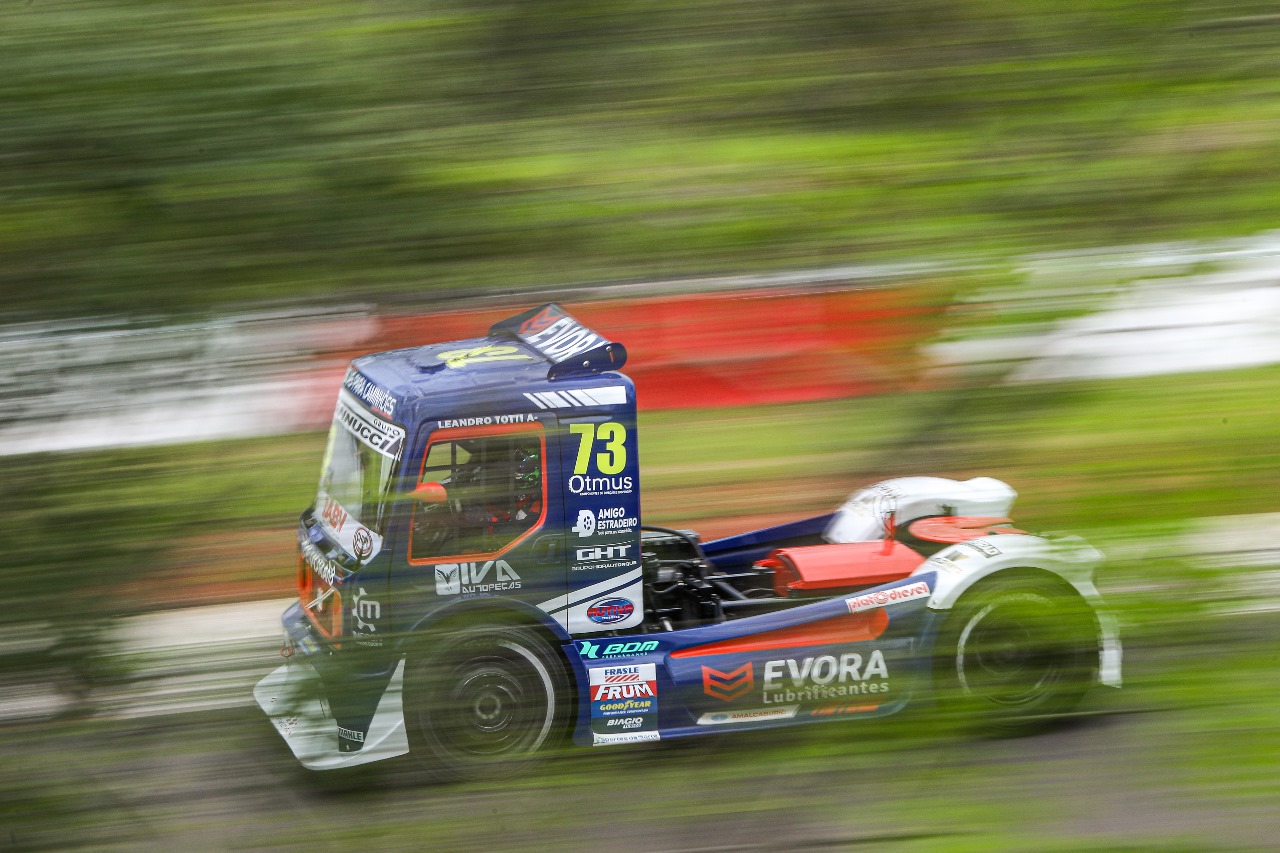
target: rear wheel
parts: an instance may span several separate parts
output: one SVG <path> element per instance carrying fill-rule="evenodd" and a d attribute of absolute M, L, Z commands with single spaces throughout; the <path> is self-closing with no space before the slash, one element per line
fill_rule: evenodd
<path fill-rule="evenodd" d="M 935 673 L 944 704 L 963 713 L 967 720 L 996 733 L 1017 733 L 1075 708 L 1094 680 L 1098 659 L 1098 632 L 1092 612 L 1074 590 L 1045 581 L 1021 578 L 990 580 L 962 597 L 950 614 L 940 635 Z"/>
<path fill-rule="evenodd" d="M 568 714 L 570 688 L 564 669 L 553 647 L 530 629 L 496 626 L 431 635 L 407 658 L 404 696 L 405 718 L 410 750 L 436 775 L 447 779 L 500 777 L 516 774 L 535 761 L 538 752 L 562 738 Z"/>

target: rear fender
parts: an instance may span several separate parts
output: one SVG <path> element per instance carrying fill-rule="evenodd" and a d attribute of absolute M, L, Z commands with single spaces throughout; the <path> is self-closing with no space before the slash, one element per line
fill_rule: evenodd
<path fill-rule="evenodd" d="M 964 593 L 986 579 L 1001 572 L 1034 570 L 1046 572 L 1066 582 L 1089 604 L 1098 619 L 1100 648 L 1099 680 L 1108 686 L 1119 687 L 1121 683 L 1121 648 L 1116 620 L 1105 607 L 1101 596 L 1093 581 L 1094 573 L 1104 556 L 1077 536 L 1051 539 L 1027 534 L 1000 534 L 976 539 L 947 547 L 923 563 L 912 576 L 936 571 L 937 580 L 927 606 L 936 611 L 950 610 Z"/>

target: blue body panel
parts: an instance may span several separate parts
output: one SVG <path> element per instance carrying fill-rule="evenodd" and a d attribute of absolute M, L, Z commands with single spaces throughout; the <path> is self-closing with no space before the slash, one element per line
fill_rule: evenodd
<path fill-rule="evenodd" d="M 574 741 L 581 745 L 616 743 L 813 722 L 882 716 L 900 710 L 927 684 L 931 648 L 938 621 L 925 606 L 936 576 L 930 572 L 874 589 L 912 588 L 916 597 L 882 607 L 851 614 L 845 595 L 771 613 L 678 631 L 578 640 L 564 646 L 574 670 L 580 698 Z"/>

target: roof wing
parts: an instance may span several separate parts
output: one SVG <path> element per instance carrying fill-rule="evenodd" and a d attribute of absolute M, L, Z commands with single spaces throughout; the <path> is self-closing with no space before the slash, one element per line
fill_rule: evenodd
<path fill-rule="evenodd" d="M 625 363 L 627 354 L 624 346 L 608 339 L 586 327 L 554 303 L 548 303 L 494 324 L 489 331 L 491 337 L 514 337 L 539 353 L 551 364 L 547 378 L 620 369 Z"/>

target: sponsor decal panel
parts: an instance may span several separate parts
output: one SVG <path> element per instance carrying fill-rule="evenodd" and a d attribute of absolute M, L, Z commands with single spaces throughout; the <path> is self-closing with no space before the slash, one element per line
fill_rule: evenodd
<path fill-rule="evenodd" d="M 876 648 L 865 659 L 860 653 L 845 653 L 769 660 L 763 664 L 763 703 L 768 704 L 782 704 L 839 699 L 845 697 L 885 693 L 889 690 L 888 667 L 882 652 Z"/>
<path fill-rule="evenodd" d="M 799 710 L 799 705 L 790 705 L 771 708 L 761 708 L 704 713 L 697 721 L 697 725 L 722 725 L 739 723 L 762 722 L 794 718 Z"/>
<path fill-rule="evenodd" d="M 610 733 L 593 732 L 593 745 L 621 744 L 661 740 L 660 732 L 654 730 L 645 731 Z"/>
<path fill-rule="evenodd" d="M 637 740 L 657 739 L 658 691 L 656 677 L 656 663 L 610 666 L 588 669 L 590 687 L 592 727 L 595 743 L 614 743 L 629 742 L 631 735 L 652 733 L 653 737 L 642 737 Z"/>
<path fill-rule="evenodd" d="M 578 640 L 575 645 L 581 658 L 585 660 L 597 660 L 605 658 L 643 655 L 651 653 L 659 648 L 659 642 L 655 640 L 619 642 L 596 642 L 585 640 Z"/>
<path fill-rule="evenodd" d="M 809 712 L 810 716 L 819 718 L 840 715 L 853 715 L 877 711 L 880 706 L 875 704 L 854 704 L 832 703 L 815 707 Z"/>
<path fill-rule="evenodd" d="M 575 549 L 575 559 L 579 562 L 600 562 L 604 561 L 628 559 L 631 549 L 635 547 L 633 542 L 596 546 L 580 547 Z"/>
<path fill-rule="evenodd" d="M 375 411 L 388 417 L 394 417 L 396 407 L 398 400 L 391 392 L 368 379 L 353 368 L 349 368 L 343 383 L 344 388 Z"/>
<path fill-rule="evenodd" d="M 943 557 L 934 556 L 928 561 L 927 565 L 952 574 L 962 574 L 966 571 L 956 560 Z"/>
<path fill-rule="evenodd" d="M 610 624 L 624 621 L 634 613 L 635 607 L 629 599 L 623 598 L 606 598 L 593 603 L 587 608 L 587 616 L 593 622 L 599 624 Z"/>
<path fill-rule="evenodd" d="M 600 476 L 572 475 L 568 481 L 568 488 L 574 495 L 595 496 L 629 494 L 634 491 L 635 482 L 633 476 Z"/>
<path fill-rule="evenodd" d="M 600 702 L 633 699 L 653 698 L 657 697 L 656 665 L 652 663 L 645 664 L 622 665 L 589 669 L 591 701 Z"/>
<path fill-rule="evenodd" d="M 354 622 L 352 629 L 353 638 L 359 643 L 366 646 L 382 646 L 382 639 L 376 635 L 377 631 L 376 623 L 381 614 L 380 603 L 369 598 L 364 587 L 360 587 L 354 597 L 351 612 Z"/>
<path fill-rule="evenodd" d="M 441 429 L 462 428 L 481 426 L 534 422 L 538 420 L 536 416 L 530 413 L 491 415 L 454 419 L 445 419 L 437 422 L 437 428 Z"/>
<path fill-rule="evenodd" d="M 705 665 L 701 666 L 703 689 L 706 695 L 726 702 L 738 699 L 754 689 L 755 683 L 753 665 L 749 662 L 733 670 L 724 672 Z"/>
<path fill-rule="evenodd" d="M 588 538 L 598 534 L 602 535 L 619 534 L 633 534 L 639 526 L 639 519 L 629 516 L 625 507 L 605 507 L 594 510 L 590 509 L 580 509 L 575 524 L 569 529 L 581 538 Z"/>
<path fill-rule="evenodd" d="M 451 595 L 506 591 L 523 588 L 520 575 L 503 559 L 480 562 L 469 562 L 449 564 L 441 564 L 434 567 L 437 595 Z"/>
<path fill-rule="evenodd" d="M 362 442 L 377 452 L 391 459 L 397 459 L 403 446 L 405 434 L 404 429 L 367 411 L 346 392 L 341 392 L 335 412 L 335 420 Z"/>
<path fill-rule="evenodd" d="M 477 347 L 453 350 L 439 353 L 437 357 L 448 368 L 453 369 L 464 368 L 473 364 L 503 361 L 533 361 L 533 356 L 520 352 L 518 347 L 509 345 L 495 345 L 491 344 Z"/>
<path fill-rule="evenodd" d="M 1003 553 L 998 547 L 993 544 L 982 539 L 974 539 L 961 544 L 972 549 L 982 554 L 987 557 L 995 557 Z"/>
<path fill-rule="evenodd" d="M 644 714 L 656 713 L 658 707 L 656 697 L 642 697 L 640 698 L 610 699 L 593 703 L 592 712 L 592 717 L 607 717 L 619 715 Z"/>
<path fill-rule="evenodd" d="M 607 597 L 623 597 L 635 603 L 643 599 L 642 571 L 638 565 L 620 574 L 535 604 L 572 633 L 622 629 L 639 622 L 643 614 L 642 608 L 638 607 L 629 619 L 603 627 L 590 621 L 586 615 L 586 610 L 591 603 Z"/>
<path fill-rule="evenodd" d="M 302 722 L 302 716 L 292 716 L 283 718 L 275 718 L 274 721 L 278 729 L 283 736 L 287 737 L 292 734 L 293 730 Z"/>
<path fill-rule="evenodd" d="M 358 559 L 367 560 L 374 550 L 373 534 L 367 528 L 359 527 L 352 536 L 353 552 Z"/>
<path fill-rule="evenodd" d="M 636 563 L 632 553 L 638 548 L 634 542 L 625 542 L 592 546 L 578 547 L 574 549 L 574 562 L 572 569 L 576 571 L 628 568 Z"/>
<path fill-rule="evenodd" d="M 304 560 L 315 575 L 329 585 L 340 584 L 348 573 L 335 562 L 324 556 L 315 544 L 308 540 L 301 543 L 301 547 Z"/>
<path fill-rule="evenodd" d="M 528 336 L 540 333 L 547 329 L 551 324 L 565 315 L 557 306 L 548 305 L 536 314 L 522 322 L 517 329 L 520 336 Z"/>
<path fill-rule="evenodd" d="M 361 731 L 345 728 L 339 725 L 337 729 L 339 737 L 345 739 L 361 743 L 365 741 L 365 733 Z"/>
<path fill-rule="evenodd" d="M 921 581 L 915 583 L 851 597 L 845 600 L 849 613 L 856 613 L 910 600 L 929 597 L 932 593 L 927 583 Z"/>
<path fill-rule="evenodd" d="M 570 316 L 549 306 L 542 311 L 522 323 L 517 330 L 518 337 L 541 353 L 550 361 L 559 363 L 608 342 L 604 338 L 588 329 Z"/>
<path fill-rule="evenodd" d="M 317 496 L 316 515 L 324 528 L 341 546 L 343 550 L 365 563 L 380 551 L 383 543 L 382 537 L 363 525 L 349 514 L 337 499 L 322 489 Z"/>
<path fill-rule="evenodd" d="M 572 532 L 577 533 L 579 537 L 584 538 L 594 536 L 597 526 L 596 514 L 591 509 L 583 509 L 579 511 L 577 520 L 574 526 L 570 528 Z"/>

